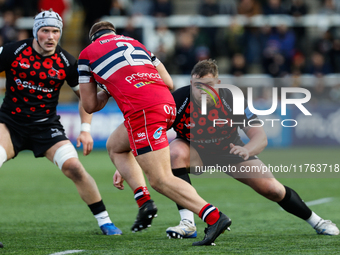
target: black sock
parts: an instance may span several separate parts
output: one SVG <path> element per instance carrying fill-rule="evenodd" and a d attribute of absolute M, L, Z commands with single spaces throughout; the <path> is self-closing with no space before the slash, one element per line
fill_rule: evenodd
<path fill-rule="evenodd" d="M 102 200 L 101 201 L 88 205 L 90 209 L 94 216 L 95 215 L 96 215 L 104 211 L 106 211 L 106 208 Z"/>
<path fill-rule="evenodd" d="M 183 180 L 189 183 L 190 185 L 191 183 L 190 178 L 186 168 L 179 168 L 175 169 L 172 169 L 172 171 L 174 175 L 175 176 L 182 179 Z M 179 211 L 180 210 L 185 209 L 185 208 L 180 205 L 176 204 Z"/>
<path fill-rule="evenodd" d="M 286 194 L 282 201 L 278 202 L 279 205 L 286 211 L 304 220 L 307 220 L 312 214 L 312 212 L 294 190 L 286 186 L 284 186 L 286 190 Z"/>

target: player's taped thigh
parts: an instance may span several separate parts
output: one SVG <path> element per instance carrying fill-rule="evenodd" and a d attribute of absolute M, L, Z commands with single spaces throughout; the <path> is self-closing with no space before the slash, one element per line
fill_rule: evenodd
<path fill-rule="evenodd" d="M 53 163 L 57 165 L 61 170 L 63 165 L 68 159 L 73 158 L 78 158 L 78 154 L 73 145 L 69 143 L 64 145 L 63 145 L 57 149 L 54 155 L 53 159 Z"/>
<path fill-rule="evenodd" d="M 0 145 L 0 168 L 4 162 L 7 161 L 7 153 L 3 146 Z"/>

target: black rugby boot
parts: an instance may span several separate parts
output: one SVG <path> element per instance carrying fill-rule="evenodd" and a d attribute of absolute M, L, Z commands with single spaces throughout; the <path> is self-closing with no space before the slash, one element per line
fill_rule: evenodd
<path fill-rule="evenodd" d="M 131 228 L 132 232 L 135 232 L 140 231 L 146 228 L 151 226 L 152 219 L 156 217 L 157 217 L 157 212 L 158 210 L 153 200 L 150 199 L 150 200 L 146 202 L 139 208 L 139 213 L 138 211 L 137 217 L 132 227 Z"/>
<path fill-rule="evenodd" d="M 196 246 L 211 245 L 215 245 L 214 240 L 221 234 L 226 230 L 230 231 L 229 225 L 230 226 L 232 222 L 230 218 L 224 214 L 220 212 L 219 211 L 220 216 L 219 220 L 214 224 L 212 225 L 208 225 L 208 227 L 204 229 L 205 235 L 202 241 L 195 242 L 191 245 Z"/>

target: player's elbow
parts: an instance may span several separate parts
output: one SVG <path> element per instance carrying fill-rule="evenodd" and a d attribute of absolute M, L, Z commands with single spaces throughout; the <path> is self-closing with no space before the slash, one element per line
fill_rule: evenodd
<path fill-rule="evenodd" d="M 95 112 L 94 110 L 90 109 L 86 110 L 88 109 L 85 109 L 85 112 L 89 114 L 91 114 Z"/>
<path fill-rule="evenodd" d="M 263 150 L 266 146 L 267 148 L 268 142 L 268 141 L 267 137 L 264 137 L 262 142 Z"/>
<path fill-rule="evenodd" d="M 174 85 L 172 80 L 170 77 L 170 79 L 166 81 L 166 85 L 168 86 L 169 90 L 173 90 L 174 89 Z"/>
<path fill-rule="evenodd" d="M 87 103 L 83 104 L 85 103 L 82 104 L 84 109 L 86 113 L 91 114 L 95 112 L 96 110 L 95 106 L 91 104 L 85 104 Z"/>

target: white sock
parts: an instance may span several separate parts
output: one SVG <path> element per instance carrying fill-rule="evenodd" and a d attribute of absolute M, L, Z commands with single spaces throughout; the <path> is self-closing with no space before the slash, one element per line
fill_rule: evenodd
<path fill-rule="evenodd" d="M 104 211 L 96 215 L 93 216 L 97 219 L 98 222 L 98 225 L 101 226 L 108 223 L 112 223 L 112 222 L 109 216 L 107 211 Z"/>
<path fill-rule="evenodd" d="M 3 147 L 3 146 L 0 145 L 0 167 L 1 167 L 3 163 L 7 160 L 7 155 L 6 151 Z"/>
<path fill-rule="evenodd" d="M 312 211 L 312 215 L 306 220 L 313 228 L 318 224 L 321 219 L 322 221 L 322 218 L 318 216 L 318 215 L 313 212 Z"/>
<path fill-rule="evenodd" d="M 192 213 L 190 210 L 186 209 L 183 209 L 179 210 L 179 212 L 181 217 L 181 221 L 182 220 L 186 219 L 192 222 L 192 224 L 195 224 L 194 217 L 193 211 Z"/>

